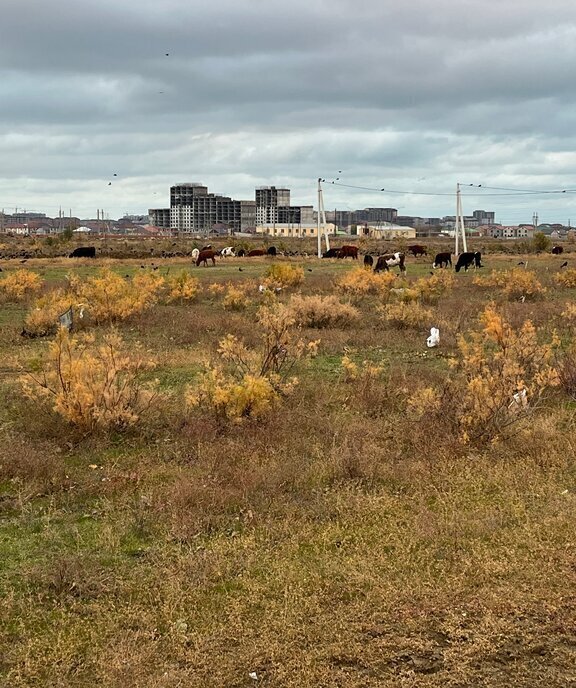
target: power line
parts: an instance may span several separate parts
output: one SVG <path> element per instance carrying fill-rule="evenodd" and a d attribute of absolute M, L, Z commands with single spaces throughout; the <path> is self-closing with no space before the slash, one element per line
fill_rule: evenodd
<path fill-rule="evenodd" d="M 322 178 L 323 183 L 331 184 L 335 186 L 350 188 L 367 191 L 389 194 L 438 197 L 454 196 L 455 192 L 422 192 L 370 187 L 348 184 L 337 181 L 327 181 Z M 488 194 L 480 193 L 462 193 L 463 196 L 472 197 L 472 196 L 491 197 L 529 196 L 542 195 L 567 194 L 576 193 L 576 190 L 569 189 L 559 190 L 538 191 L 518 190 L 513 190 L 510 194 L 507 189 L 502 188 L 503 193 Z M 466 184 L 462 186 L 493 190 L 499 187 L 486 187 L 479 185 Z"/>

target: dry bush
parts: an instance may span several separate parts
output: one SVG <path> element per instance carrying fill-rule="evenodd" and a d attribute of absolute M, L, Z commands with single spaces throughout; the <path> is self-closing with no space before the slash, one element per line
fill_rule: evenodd
<path fill-rule="evenodd" d="M 546 290 L 539 281 L 534 272 L 522 268 L 516 267 L 512 269 L 498 272 L 493 270 L 489 275 L 476 277 L 472 280 L 474 285 L 484 287 L 497 287 L 501 289 L 508 300 L 525 300 L 532 301 L 541 297 L 545 294 Z"/>
<path fill-rule="evenodd" d="M 538 409 L 560 383 L 559 375 L 553 363 L 553 356 L 559 342 L 554 334 L 548 343 L 539 343 L 537 330 L 529 319 L 516 331 L 493 306 L 488 306 L 480 317 L 482 330 L 472 334 L 469 340 L 460 335 L 458 342 L 458 358 L 453 362 L 454 374 L 443 388 L 427 388 L 419 390 L 409 401 L 409 407 L 422 419 L 425 415 L 451 423 L 463 443 L 484 444 L 498 440 L 508 428 Z"/>
<path fill-rule="evenodd" d="M 26 368 L 26 374 L 20 378 L 21 387 L 27 398 L 38 404 L 51 403 L 53 409 L 69 423 L 84 431 L 92 431 L 98 428 L 112 428 L 121 429 L 134 425 L 148 408 L 156 397 L 155 383 L 143 384 L 138 380 L 141 373 L 154 367 L 154 361 L 137 345 L 126 345 L 118 333 L 112 330 L 98 343 L 93 336 L 73 337 L 64 328 L 60 328 L 54 341 L 50 343 L 47 355 Z"/>
<path fill-rule="evenodd" d="M 291 297 L 288 306 L 290 312 L 297 324 L 304 327 L 317 328 L 351 327 L 359 321 L 360 315 L 359 310 L 350 304 L 340 302 L 335 295 L 323 296 L 319 295 L 305 296 L 299 294 Z"/>
<path fill-rule="evenodd" d="M 251 304 L 251 300 L 248 298 L 247 291 L 250 287 L 250 283 L 245 283 L 241 284 L 228 284 L 226 290 L 223 301 L 223 307 L 227 310 L 240 311 L 246 309 Z"/>
<path fill-rule="evenodd" d="M 69 277 L 70 289 L 78 301 L 84 304 L 91 318 L 97 323 L 121 321 L 143 312 L 156 304 L 164 284 L 164 279 L 152 272 L 144 272 L 138 273 L 131 279 L 124 278 L 108 269 L 102 269 L 96 276 L 87 278 L 84 282 L 76 274 Z"/>
<path fill-rule="evenodd" d="M 208 292 L 213 296 L 220 296 L 225 293 L 226 289 L 226 285 L 216 282 L 217 283 L 212 283 L 207 286 Z"/>
<path fill-rule="evenodd" d="M 182 270 L 176 274 L 166 278 L 166 284 L 168 291 L 166 298 L 166 302 L 181 301 L 191 301 L 197 297 L 199 290 L 199 280 L 193 276 L 186 270 Z"/>
<path fill-rule="evenodd" d="M 427 304 L 437 304 L 441 297 L 450 293 L 456 281 L 455 275 L 451 271 L 445 270 L 435 272 L 432 276 L 419 279 L 412 285 L 412 289 L 416 291 L 421 302 Z"/>
<path fill-rule="evenodd" d="M 279 263 L 275 263 L 268 267 L 264 275 L 264 284 L 271 288 L 279 287 L 282 288 L 295 287 L 301 285 L 304 281 L 304 271 L 302 267 Z"/>
<path fill-rule="evenodd" d="M 261 416 L 278 403 L 282 397 L 292 392 L 299 379 L 292 374 L 297 361 L 316 353 L 316 342 L 306 344 L 298 335 L 294 320 L 286 306 L 279 304 L 261 307 L 258 312 L 258 321 L 261 331 L 261 341 L 259 349 L 250 349 L 233 335 L 229 335 L 218 344 L 219 361 L 214 364 L 208 364 L 196 388 L 188 390 L 187 401 L 190 406 L 207 410 L 219 419 L 226 419 L 238 422 L 244 418 Z"/>
<path fill-rule="evenodd" d="M 24 269 L 20 269 L 10 273 L 0 281 L 0 296 L 3 296 L 6 301 L 19 301 L 25 299 L 30 295 L 39 291 L 43 285 L 43 280 L 39 275 L 31 271 Z"/>
<path fill-rule="evenodd" d="M 377 310 L 381 318 L 398 329 L 401 329 L 429 327 L 434 317 L 434 313 L 417 302 L 401 302 L 386 304 L 377 308 Z"/>
<path fill-rule="evenodd" d="M 59 328 L 59 317 L 71 307 L 76 305 L 75 298 L 72 294 L 61 289 L 54 289 L 37 299 L 32 305 L 25 318 L 24 325 L 24 330 L 27 335 L 34 336 L 44 336 L 54 334 Z"/>
<path fill-rule="evenodd" d="M 388 298 L 391 288 L 397 282 L 397 278 L 392 272 L 384 272 L 376 273 L 360 267 L 351 270 L 338 279 L 335 286 L 342 292 L 357 297 L 361 297 L 369 295 L 379 295 L 384 301 Z"/>
<path fill-rule="evenodd" d="M 561 285 L 568 288 L 572 288 L 576 287 L 576 268 L 568 268 L 559 272 L 555 276 L 555 280 Z"/>

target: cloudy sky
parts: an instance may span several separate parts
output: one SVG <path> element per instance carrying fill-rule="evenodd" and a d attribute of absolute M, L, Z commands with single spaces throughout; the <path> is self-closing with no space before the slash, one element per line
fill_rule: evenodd
<path fill-rule="evenodd" d="M 576 4 L 571 0 L 466 0 L 216 0 L 1 0 L 0 43 L 0 209 L 26 208 L 57 216 L 59 206 L 82 217 L 95 217 L 97 207 L 114 217 L 169 205 L 169 185 L 182 181 L 203 182 L 212 191 L 243 199 L 254 198 L 254 186 L 274 184 L 291 188 L 293 203 L 315 203 L 316 178 L 387 191 L 369 191 L 327 183 L 325 193 L 326 208 L 397 207 L 400 214 L 425 215 L 454 214 L 454 197 L 393 193 L 388 190 L 453 194 L 456 183 L 538 191 L 576 188 Z M 496 197 L 494 191 L 467 188 L 463 211 L 494 209 L 500 222 L 528 222 L 536 210 L 542 221 L 576 222 L 576 193 Z"/>

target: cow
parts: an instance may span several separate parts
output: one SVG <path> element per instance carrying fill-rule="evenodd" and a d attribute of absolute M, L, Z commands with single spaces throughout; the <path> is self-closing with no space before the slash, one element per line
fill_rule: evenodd
<path fill-rule="evenodd" d="M 78 258 L 82 257 L 91 258 L 96 258 L 96 248 L 92 246 L 88 247 L 78 247 L 73 250 L 69 255 L 70 258 Z"/>
<path fill-rule="evenodd" d="M 406 272 L 405 261 L 405 254 L 401 252 L 397 252 L 393 254 L 385 254 L 378 257 L 374 272 L 377 273 L 382 270 L 389 271 L 390 267 L 398 266 L 401 273 Z"/>
<path fill-rule="evenodd" d="M 367 267 L 371 268 L 373 265 L 374 260 L 372 256 L 370 254 L 366 254 L 364 257 L 364 261 L 363 262 L 365 267 Z"/>
<path fill-rule="evenodd" d="M 461 253 L 458 257 L 457 263 L 454 270 L 458 273 L 463 266 L 466 272 L 471 265 L 475 268 L 479 268 L 483 267 L 481 263 L 481 253 L 477 251 L 478 252 L 465 252 Z"/>
<path fill-rule="evenodd" d="M 208 245 L 204 245 L 206 246 L 202 247 L 201 251 L 212 250 L 212 245 L 210 244 Z"/>
<path fill-rule="evenodd" d="M 246 256 L 246 250 L 241 248 L 237 251 L 237 255 L 238 257 L 242 257 Z"/>
<path fill-rule="evenodd" d="M 563 253 L 564 249 L 562 246 L 561 246 L 556 245 L 552 247 L 551 252 L 551 253 L 555 255 L 559 255 Z"/>
<path fill-rule="evenodd" d="M 335 258 L 339 257 L 339 253 L 340 249 L 338 248 L 331 248 L 323 253 L 322 258 Z"/>
<path fill-rule="evenodd" d="M 200 251 L 198 248 L 194 248 L 191 253 L 191 257 L 194 262 L 196 262 L 200 253 Z"/>
<path fill-rule="evenodd" d="M 275 246 L 271 246 L 266 250 L 267 255 L 274 257 L 276 256 L 278 252 L 276 247 Z"/>
<path fill-rule="evenodd" d="M 224 258 L 225 257 L 235 257 L 235 253 L 232 246 L 228 247 L 224 247 L 220 252 L 220 256 Z"/>
<path fill-rule="evenodd" d="M 212 260 L 213 265 L 217 264 L 215 258 L 219 255 L 216 251 L 210 249 L 210 250 L 201 250 L 196 261 L 197 268 L 203 261 L 205 268 L 207 265 L 208 260 Z"/>
<path fill-rule="evenodd" d="M 433 265 L 433 269 L 439 268 L 448 267 L 449 264 L 452 268 L 451 253 L 449 252 L 441 252 L 436 255 Z"/>
<path fill-rule="evenodd" d="M 428 253 L 426 247 L 421 245 L 412 245 L 407 247 L 407 251 L 413 255 L 415 257 L 416 257 L 424 255 L 428 255 Z"/>
<path fill-rule="evenodd" d="M 265 249 L 252 249 L 254 250 L 250 250 L 247 254 L 247 257 L 265 256 L 267 254 Z"/>
<path fill-rule="evenodd" d="M 342 259 L 349 257 L 356 260 L 358 259 L 358 247 L 350 245 L 344 245 L 338 250 L 337 258 Z"/>

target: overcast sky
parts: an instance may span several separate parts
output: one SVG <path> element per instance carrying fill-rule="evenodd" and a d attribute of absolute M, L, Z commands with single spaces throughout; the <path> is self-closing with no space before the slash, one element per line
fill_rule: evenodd
<path fill-rule="evenodd" d="M 0 209 L 26 208 L 57 216 L 59 206 L 82 217 L 94 217 L 98 207 L 114 217 L 169 205 L 169 185 L 179 182 L 203 182 L 213 191 L 241 199 L 253 199 L 255 186 L 274 184 L 292 189 L 293 204 L 314 204 L 317 177 L 357 186 L 419 192 L 453 193 L 457 182 L 533 190 L 576 189 L 576 4 L 571 0 L 260 0 L 43 0 L 1 0 L 0 41 Z M 478 208 L 495 210 L 499 222 L 530 222 L 535 210 L 543 221 L 576 222 L 576 194 L 492 197 L 478 190 L 463 200 L 465 215 Z M 432 216 L 455 213 L 455 198 L 366 191 L 326 184 L 326 208 L 397 207 L 400 214 Z"/>

